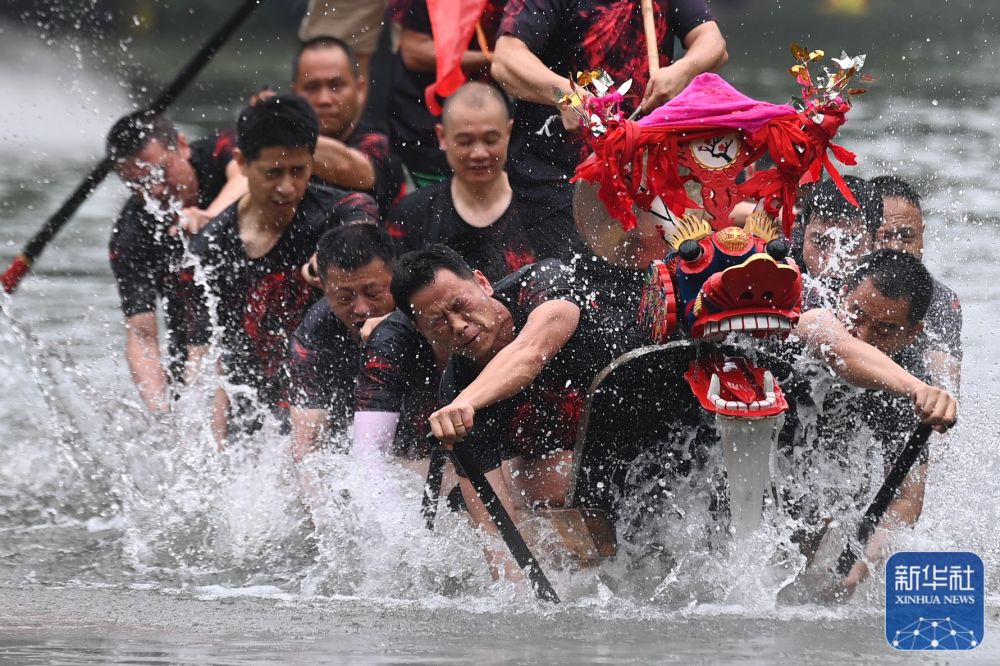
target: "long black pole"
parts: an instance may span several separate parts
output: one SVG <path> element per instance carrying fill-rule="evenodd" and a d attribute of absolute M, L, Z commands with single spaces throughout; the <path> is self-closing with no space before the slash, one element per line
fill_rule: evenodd
<path fill-rule="evenodd" d="M 50 242 L 109 173 L 114 164 L 106 157 L 100 161 L 63 204 L 44 224 L 40 230 L 31 238 L 0 278 L 5 293 L 12 293 Z M 147 108 L 152 113 L 160 113 L 170 106 L 212 59 L 221 47 L 237 29 L 265 0 L 245 0 L 238 8 L 191 59 L 175 78 Z"/>
<path fill-rule="evenodd" d="M 871 504 L 866 511 L 857 531 L 857 542 L 860 549 L 864 549 L 891 502 L 896 496 L 910 470 L 919 458 L 927 444 L 932 428 L 931 424 L 922 423 L 915 430 L 903 447 Z M 840 575 L 847 576 L 858 557 L 849 542 L 838 558 L 837 571 Z"/>
<path fill-rule="evenodd" d="M 524 570 L 532 584 L 538 597 L 543 600 L 559 603 L 560 599 L 524 540 L 513 521 L 475 460 L 466 448 L 459 443 L 452 448 L 452 456 L 457 469 L 469 479 L 512 555 L 519 566 Z"/>

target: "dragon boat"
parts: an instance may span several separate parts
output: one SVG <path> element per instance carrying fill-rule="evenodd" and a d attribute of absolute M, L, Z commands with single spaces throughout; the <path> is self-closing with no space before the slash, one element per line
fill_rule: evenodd
<path fill-rule="evenodd" d="M 574 214 L 579 232 L 597 256 L 616 266 L 647 272 L 636 321 L 645 344 L 619 357 L 597 375 L 588 391 L 576 441 L 573 479 L 563 509 L 550 512 L 555 524 L 582 561 L 616 554 L 619 508 L 631 488 L 627 479 L 641 453 L 670 440 L 693 452 L 663 465 L 686 466 L 697 464 L 698 452 L 721 446 L 725 472 L 724 522 L 733 538 L 744 538 L 757 531 L 765 510 L 781 511 L 782 492 L 775 471 L 776 443 L 789 405 L 781 386 L 794 373 L 787 360 L 766 350 L 765 338 L 786 337 L 795 330 L 802 304 L 802 275 L 791 253 L 791 234 L 798 188 L 829 174 L 848 201 L 856 203 L 833 163 L 855 164 L 855 155 L 832 142 L 860 88 L 850 88 L 865 59 L 843 55 L 813 74 L 824 53 L 792 45 L 796 63 L 790 71 L 802 88 L 802 96 L 782 105 L 749 99 L 716 74 L 700 74 L 681 94 L 638 122 L 623 118 L 619 105 L 628 83 L 618 88 L 600 71 L 578 75 L 574 92 L 562 101 L 577 108 L 593 154 L 577 168 Z M 738 203 L 756 201 L 753 211 L 738 224 L 731 216 Z"/>

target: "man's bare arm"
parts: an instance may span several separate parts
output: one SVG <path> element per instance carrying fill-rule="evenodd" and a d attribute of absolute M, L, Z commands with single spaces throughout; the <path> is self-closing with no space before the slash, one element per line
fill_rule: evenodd
<path fill-rule="evenodd" d="M 493 78 L 502 85 L 507 93 L 518 99 L 557 107 L 553 87 L 564 92 L 568 91 L 569 85 L 565 77 L 552 73 L 521 39 L 508 35 L 503 35 L 497 41 L 490 72 Z"/>
<path fill-rule="evenodd" d="M 832 312 L 824 309 L 815 309 L 801 314 L 797 333 L 808 348 L 816 355 L 824 359 L 837 374 L 848 382 L 861 388 L 883 390 L 912 399 L 917 412 L 923 420 L 936 426 L 947 427 L 955 423 L 957 406 L 953 397 L 946 391 L 929 385 L 917 379 L 879 350 L 852 336 Z"/>
<path fill-rule="evenodd" d="M 365 190 L 372 190 L 375 186 L 375 170 L 371 160 L 361 152 L 329 137 L 320 136 L 314 154 L 314 174 L 325 181 L 348 189 Z"/>
<path fill-rule="evenodd" d="M 561 299 L 540 304 L 529 316 L 525 325 L 513 342 L 503 349 L 487 364 L 479 375 L 459 396 L 471 402 L 477 410 L 515 395 L 525 389 L 538 375 L 552 358 L 568 341 L 577 329 L 581 309 L 575 304 Z"/>
<path fill-rule="evenodd" d="M 475 412 L 517 394 L 526 388 L 575 333 L 579 323 L 580 309 L 576 304 L 562 300 L 554 300 L 542 304 L 533 310 L 521 332 L 485 366 L 478 376 L 448 405 L 432 414 L 430 421 L 434 436 L 445 442 L 457 440 L 473 428 Z M 455 423 L 464 423 L 466 430 L 456 434 Z"/>
<path fill-rule="evenodd" d="M 328 428 L 329 415 L 326 409 L 312 409 L 292 406 L 290 410 L 292 433 L 292 455 L 295 462 L 301 462 L 304 457 L 318 448 Z"/>
<path fill-rule="evenodd" d="M 399 48 L 406 69 L 417 72 L 436 72 L 436 52 L 432 36 L 428 34 L 411 30 L 405 28 L 401 31 Z M 461 60 L 461 68 L 467 75 L 484 69 L 489 65 L 489 61 L 485 54 L 479 51 L 467 50 L 463 53 Z"/>
<path fill-rule="evenodd" d="M 131 316 L 126 319 L 126 353 L 128 365 L 134 382 L 145 405 L 152 413 L 164 413 L 170 410 L 167 398 L 167 378 L 162 363 L 159 345 L 157 325 L 155 313 L 148 312 Z"/>
<path fill-rule="evenodd" d="M 685 53 L 683 57 L 651 74 L 650 81 L 646 88 L 640 108 L 643 114 L 649 113 L 681 92 L 697 75 L 718 70 L 729 60 L 725 41 L 716 22 L 708 21 L 693 28 L 684 38 Z"/>
<path fill-rule="evenodd" d="M 859 583 L 866 579 L 869 573 L 868 563 L 881 564 L 890 553 L 892 533 L 901 528 L 915 525 L 922 512 L 928 466 L 923 464 L 912 469 L 906 477 L 897 497 L 891 502 L 879 524 L 865 548 L 865 557 L 857 560 L 844 580 L 844 585 L 848 591 L 853 591 Z"/>

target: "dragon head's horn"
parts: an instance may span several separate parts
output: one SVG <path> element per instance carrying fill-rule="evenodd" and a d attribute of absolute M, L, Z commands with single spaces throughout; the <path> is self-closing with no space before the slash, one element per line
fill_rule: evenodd
<path fill-rule="evenodd" d="M 752 212 L 747 218 L 743 228 L 747 233 L 757 237 L 767 242 L 783 237 L 783 234 L 776 221 L 765 212 L 759 209 Z"/>

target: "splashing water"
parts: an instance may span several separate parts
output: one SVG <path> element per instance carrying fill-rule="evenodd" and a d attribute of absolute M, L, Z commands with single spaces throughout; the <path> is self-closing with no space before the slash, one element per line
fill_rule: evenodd
<path fill-rule="evenodd" d="M 618 528 L 626 532 L 634 515 L 646 514 L 619 558 L 587 571 L 560 570 L 546 560 L 546 571 L 566 603 L 559 609 L 538 607 L 522 590 L 492 582 L 482 563 L 482 539 L 470 530 L 463 515 L 441 512 L 434 533 L 426 531 L 419 510 L 422 479 L 392 463 L 351 453 L 320 452 L 293 466 L 287 437 L 272 423 L 224 452 L 217 451 L 208 426 L 211 385 L 192 386 L 170 417 L 155 420 L 142 410 L 124 369 L 121 323 L 104 252 L 120 189 L 108 188 L 82 213 L 0 317 L 0 586 L 41 596 L 42 584 L 67 586 L 97 604 L 129 599 L 136 589 L 157 591 L 159 601 L 141 601 L 150 607 L 176 595 L 215 600 L 268 599 L 312 612 L 330 606 L 367 629 L 380 622 L 427 628 L 430 643 L 457 644 L 444 626 L 461 626 L 477 637 L 489 636 L 496 626 L 515 628 L 529 651 L 553 632 L 591 649 L 612 631 L 661 636 L 636 659 L 675 653 L 699 659 L 698 639 L 720 645 L 731 632 L 753 643 L 762 623 L 793 633 L 819 623 L 830 635 L 825 654 L 851 659 L 848 647 L 864 629 L 871 652 L 882 648 L 877 632 L 883 602 L 880 572 L 843 608 L 776 606 L 777 593 L 804 562 L 789 539 L 799 524 L 783 516 L 766 519 L 759 532 L 737 545 L 725 537 L 720 451 L 714 450 L 688 477 L 635 474 L 636 493 Z M 1000 589 L 1000 489 L 995 472 L 1000 467 L 996 389 L 1000 376 L 992 345 L 1000 287 L 999 252 L 990 240 L 996 233 L 995 201 L 1000 197 L 989 153 L 967 148 L 1000 142 L 993 92 L 969 103 L 946 100 L 932 109 L 916 92 L 894 92 L 889 84 L 885 99 L 862 99 L 840 142 L 861 153 L 863 177 L 897 169 L 927 192 L 928 264 L 963 300 L 965 357 L 960 426 L 946 438 L 933 441 L 925 510 L 917 527 L 896 536 L 897 550 L 976 550 L 986 563 L 987 589 Z M 850 495 L 871 497 L 874 460 L 863 432 L 847 439 L 839 460 L 779 459 L 793 496 L 851 524 L 859 513 Z M 11 162 L 0 165 L 0 190 L 8 199 L 4 229 L 10 239 L 9 256 L 38 223 L 37 210 L 53 210 L 70 185 L 66 170 L 85 171 L 90 139 L 64 163 L 42 153 L 31 155 L 29 167 L 44 174 L 33 183 Z M 52 120 L 41 123 L 57 143 L 101 135 L 108 122 L 90 131 Z M 637 464 L 661 465 L 666 454 L 685 455 L 687 441 L 647 453 Z M 52 90 L 42 87 L 22 109 L 22 117 L 48 105 Z M 224 627 L 236 634 L 253 614 L 240 605 Z M 993 631 L 1000 599 L 993 593 L 988 601 Z M 3 135 L 3 151 L 24 148 L 9 138 L 19 130 Z M 784 654 L 808 650 L 794 638 Z M 31 194 L 26 200 L 7 196 L 14 191 Z M 8 76 L 8 90 L 25 87 Z"/>

